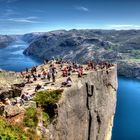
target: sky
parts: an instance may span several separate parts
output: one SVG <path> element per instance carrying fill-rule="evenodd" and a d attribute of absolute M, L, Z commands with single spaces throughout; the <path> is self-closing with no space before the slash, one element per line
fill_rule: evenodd
<path fill-rule="evenodd" d="M 65 30 L 74 29 L 130 29 L 140 29 L 140 0 L 84 0 L 0 0 L 0 34 L 23 34 L 33 32 L 44 32 L 54 30 L 67 29 Z"/>

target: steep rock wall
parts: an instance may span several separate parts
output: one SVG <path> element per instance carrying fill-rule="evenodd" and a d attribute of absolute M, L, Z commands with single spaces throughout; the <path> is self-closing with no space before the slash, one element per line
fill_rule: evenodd
<path fill-rule="evenodd" d="M 116 105 L 116 101 L 117 79 L 117 70 L 116 65 L 108 70 L 102 70 L 95 72 L 91 72 L 86 75 L 82 78 L 76 79 L 75 80 L 72 87 L 70 88 L 65 89 L 62 98 L 58 104 L 58 116 L 48 128 L 48 131 L 47 136 L 49 140 L 110 140 L 112 131 L 113 121 Z"/>

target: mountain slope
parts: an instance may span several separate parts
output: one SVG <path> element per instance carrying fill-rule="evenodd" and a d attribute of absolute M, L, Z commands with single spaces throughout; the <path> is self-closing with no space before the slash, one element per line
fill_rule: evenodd
<path fill-rule="evenodd" d="M 66 30 L 55 31 L 43 33 L 37 33 L 33 34 L 35 33 L 31 33 L 32 39 L 29 40 L 30 44 L 28 48 L 24 51 L 24 54 L 28 55 L 32 55 L 43 59 L 49 59 L 53 57 L 60 57 L 64 59 L 71 59 L 71 60 L 84 63 L 89 60 L 93 59 L 98 61 L 99 60 L 105 60 L 113 62 L 118 63 L 119 67 L 119 74 L 123 75 L 132 77 L 140 78 L 140 30 L 127 30 L 129 31 L 123 30 L 119 31 L 113 30 L 77 30 L 73 29 L 75 30 L 64 31 Z M 126 75 L 125 70 L 130 67 L 131 67 L 130 72 L 127 72 L 127 75 Z M 28 36 L 30 35 L 29 33 Z"/>
<path fill-rule="evenodd" d="M 15 37 L 13 36 L 4 35 L 0 35 L 0 48 L 2 48 L 6 47 L 15 40 Z"/>

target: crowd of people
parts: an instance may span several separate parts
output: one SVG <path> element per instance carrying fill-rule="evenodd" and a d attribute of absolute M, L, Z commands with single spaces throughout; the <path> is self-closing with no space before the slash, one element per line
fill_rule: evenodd
<path fill-rule="evenodd" d="M 98 63 L 94 61 L 90 61 L 85 65 L 81 65 L 75 62 L 67 61 L 65 61 L 61 59 L 57 60 L 54 59 L 50 61 L 49 60 L 45 60 L 43 65 L 39 66 L 35 66 L 30 69 L 26 68 L 27 69 L 23 72 L 21 72 L 21 76 L 23 77 L 25 84 L 29 84 L 33 83 L 38 80 L 44 80 L 52 85 L 54 85 L 57 81 L 57 77 L 59 71 L 59 76 L 63 77 L 63 79 L 65 79 L 61 84 L 60 88 L 65 87 L 71 87 L 73 83 L 72 80 L 72 74 L 75 74 L 79 78 L 86 74 L 88 70 L 89 71 L 96 71 L 99 69 L 107 69 L 113 66 L 114 65 L 104 61 Z M 34 95 L 27 92 L 23 92 L 19 98 L 18 97 L 16 102 L 21 105 L 22 103 L 23 105 L 24 101 L 28 101 L 31 100 Z M 34 92 L 37 92 L 40 88 L 41 90 L 42 85 L 38 84 L 37 84 L 34 90 Z M 6 98 L 5 103 L 7 104 L 11 104 L 10 100 Z"/>

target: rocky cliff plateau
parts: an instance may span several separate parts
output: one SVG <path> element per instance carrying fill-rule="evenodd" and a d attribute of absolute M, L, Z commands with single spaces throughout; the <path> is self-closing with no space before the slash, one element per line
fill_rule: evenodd
<path fill-rule="evenodd" d="M 48 139 L 53 140 L 110 140 L 111 138 L 113 124 L 113 120 L 115 112 L 116 104 L 117 81 L 117 71 L 116 67 L 111 67 L 108 71 L 104 71 L 90 72 L 85 76 L 81 79 L 75 79 L 74 83 L 72 87 L 68 89 L 65 89 L 63 93 L 62 98 L 58 104 L 58 115 L 56 119 L 48 128 Z"/>
<path fill-rule="evenodd" d="M 53 120 L 47 127 L 45 131 L 45 139 L 52 140 L 110 140 L 111 138 L 113 124 L 113 120 L 115 112 L 116 104 L 117 82 L 117 69 L 116 65 L 115 65 L 107 69 L 98 69 L 95 71 L 87 71 L 81 78 L 77 78 L 77 74 L 73 73 L 71 76 L 73 83 L 71 87 L 63 87 L 63 91 L 60 99 L 57 104 L 57 112 Z M 15 122 L 15 119 L 19 124 L 21 117 L 23 120 L 23 116 L 15 117 L 23 111 L 22 106 L 18 107 L 14 106 L 14 108 L 7 106 L 6 105 L 5 110 L 7 111 L 6 115 L 8 114 L 11 120 Z M 7 80 L 14 81 L 10 84 L 17 84 L 23 81 L 19 78 L 19 74 L 15 73 L 11 74 L 2 70 L 0 80 L 3 84 L 5 84 L 2 78 L 6 76 Z M 66 77 L 60 77 L 61 72 L 58 70 L 56 84 L 52 85 L 48 84 L 42 89 L 39 91 L 49 90 L 60 89 L 62 82 L 66 80 Z M 30 84 L 25 85 L 22 90 L 27 91 L 25 92 L 30 92 L 34 91 L 35 86 L 39 83 L 39 84 L 43 85 L 47 82 L 43 80 L 38 80 Z M 38 67 L 38 71 L 40 68 L 41 70 L 43 65 Z M 14 78 L 20 80 L 10 80 Z M 15 97 L 20 96 L 16 94 Z M 12 96 L 8 98 L 13 98 Z M 18 125 L 23 125 L 22 123 Z M 33 106 L 36 108 L 36 105 Z M 46 67 L 48 66 L 44 66 L 44 68 Z M 14 111 L 13 113 L 12 108 Z M 33 138 L 36 139 L 36 137 Z M 8 86 L 9 88 L 9 83 Z M 9 80 L 8 79 L 9 76 Z"/>

